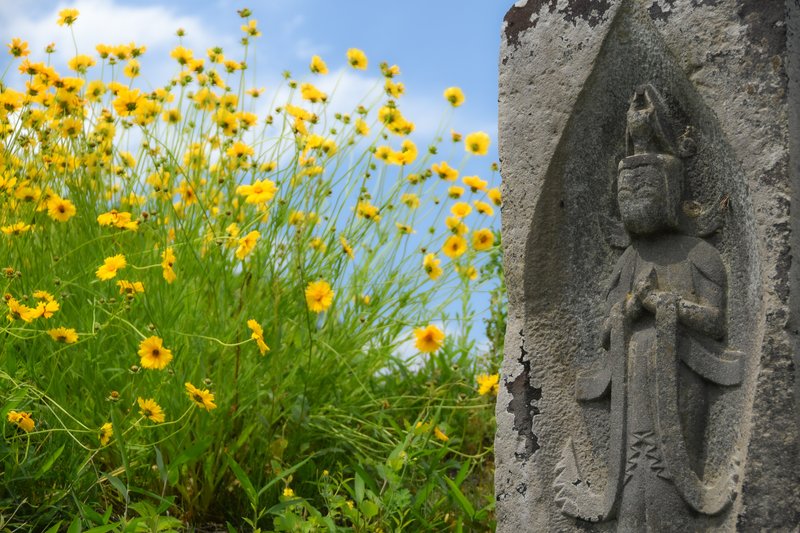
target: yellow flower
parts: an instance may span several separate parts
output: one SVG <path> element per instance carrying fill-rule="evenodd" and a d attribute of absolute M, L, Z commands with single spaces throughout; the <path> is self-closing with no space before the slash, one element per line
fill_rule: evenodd
<path fill-rule="evenodd" d="M 498 206 L 502 205 L 502 198 L 501 191 L 497 188 L 493 188 L 489 190 L 488 189 L 487 194 L 488 198 L 496 205 Z"/>
<path fill-rule="evenodd" d="M 226 154 L 230 157 L 238 159 L 244 159 L 249 156 L 254 156 L 254 149 L 250 146 L 246 144 L 241 141 L 236 141 L 232 146 L 227 149 Z"/>
<path fill-rule="evenodd" d="M 342 249 L 343 253 L 344 253 L 350 257 L 350 259 L 354 259 L 354 252 L 352 247 L 344 236 L 340 236 L 340 242 Z"/>
<path fill-rule="evenodd" d="M 453 234 L 458 235 L 463 235 L 467 233 L 468 227 L 463 222 L 460 218 L 453 216 L 446 218 L 445 223 L 448 228 Z"/>
<path fill-rule="evenodd" d="M 446 241 L 443 248 L 443 253 L 452 259 L 459 257 L 465 252 L 467 247 L 465 239 L 459 235 L 451 235 Z"/>
<path fill-rule="evenodd" d="M 162 408 L 152 399 L 145 399 L 138 396 L 137 401 L 140 408 L 140 414 L 144 417 L 155 423 L 161 423 L 165 421 L 165 415 Z"/>
<path fill-rule="evenodd" d="M 68 221 L 76 212 L 76 208 L 70 200 L 64 199 L 54 195 L 47 202 L 48 215 L 53 219 L 62 222 Z"/>
<path fill-rule="evenodd" d="M 313 84 L 309 83 L 304 83 L 300 85 L 301 95 L 302 98 L 309 101 L 313 103 L 321 102 L 325 102 L 327 99 L 327 94 L 323 92 L 316 88 Z"/>
<path fill-rule="evenodd" d="M 57 24 L 60 26 L 65 26 L 63 25 L 71 26 L 77 19 L 79 15 L 79 10 L 72 8 L 68 8 L 66 9 L 62 9 L 58 14 Z"/>
<path fill-rule="evenodd" d="M 450 210 L 453 216 L 459 218 L 463 218 L 470 214 L 472 210 L 471 206 L 465 202 L 457 202 L 451 206 Z"/>
<path fill-rule="evenodd" d="M 290 498 L 294 496 L 296 494 L 295 493 L 292 488 L 287 487 L 283 489 L 283 496 L 287 498 Z"/>
<path fill-rule="evenodd" d="M 60 305 L 55 301 L 52 300 L 48 301 L 38 302 L 36 307 L 33 311 L 33 317 L 42 317 L 48 319 L 52 317 L 54 313 L 60 309 Z"/>
<path fill-rule="evenodd" d="M 34 430 L 35 427 L 35 423 L 31 417 L 31 414 L 26 412 L 19 412 L 12 410 L 7 414 L 7 420 L 26 432 L 30 432 Z"/>
<path fill-rule="evenodd" d="M 172 247 L 168 247 L 161 255 L 162 259 L 162 274 L 164 278 L 167 282 L 171 284 L 177 277 L 175 273 L 173 268 L 176 261 L 176 257 Z"/>
<path fill-rule="evenodd" d="M 328 74 L 328 68 L 326 64 L 319 55 L 313 55 L 311 59 L 310 65 L 310 69 L 312 73 L 321 74 Z"/>
<path fill-rule="evenodd" d="M 30 52 L 28 48 L 28 43 L 24 41 L 17 37 L 12 39 L 12 42 L 7 45 L 9 49 L 9 54 L 14 57 L 24 57 L 28 56 Z"/>
<path fill-rule="evenodd" d="M 427 353 L 433 353 L 440 349 L 444 343 L 445 335 L 437 326 L 432 324 L 422 328 L 417 328 L 414 332 L 416 338 L 415 342 L 415 346 L 420 352 Z"/>
<path fill-rule="evenodd" d="M 198 389 L 190 383 L 186 381 L 185 386 L 188 395 L 198 408 L 202 408 L 209 411 L 218 407 L 214 403 L 214 394 L 206 389 Z"/>
<path fill-rule="evenodd" d="M 480 251 L 486 250 L 490 248 L 494 245 L 494 234 L 490 229 L 485 228 L 474 231 L 472 235 L 473 246 L 475 250 Z"/>
<path fill-rule="evenodd" d="M 265 343 L 263 335 L 263 330 L 259 323 L 252 319 L 247 320 L 247 326 L 252 330 L 251 337 L 252 339 L 256 340 L 261 355 L 263 355 L 270 350 L 269 346 Z"/>
<path fill-rule="evenodd" d="M 19 318 L 28 323 L 32 322 L 38 316 L 35 310 L 23 304 L 19 303 L 16 299 L 12 297 L 5 301 L 10 313 L 7 316 L 8 320 L 12 321 Z"/>
<path fill-rule="evenodd" d="M 102 280 L 108 280 L 116 277 L 118 270 L 124 269 L 127 265 L 125 255 L 119 254 L 104 259 L 104 264 L 99 267 L 96 272 L 96 277 Z"/>
<path fill-rule="evenodd" d="M 415 209 L 419 207 L 420 203 L 419 197 L 413 193 L 406 193 L 401 196 L 401 202 L 411 209 Z"/>
<path fill-rule="evenodd" d="M 113 103 L 114 108 L 120 116 L 124 117 L 134 115 L 138 112 L 143 105 L 145 99 L 139 90 L 137 89 L 130 90 L 122 87 Z"/>
<path fill-rule="evenodd" d="M 72 344 L 78 341 L 78 335 L 74 328 L 70 328 L 59 327 L 57 328 L 51 329 L 47 332 L 55 342 L 62 342 L 66 344 Z"/>
<path fill-rule="evenodd" d="M 499 374 L 479 374 L 476 378 L 479 387 L 478 391 L 480 395 L 485 395 L 490 394 L 497 395 L 499 388 Z"/>
<path fill-rule="evenodd" d="M 245 203 L 256 204 L 266 203 L 271 200 L 275 195 L 277 191 L 277 188 L 274 182 L 270 180 L 258 180 L 248 185 L 241 185 L 236 189 L 236 193 L 240 195 L 246 196 Z"/>
<path fill-rule="evenodd" d="M 6 235 L 19 235 L 28 231 L 33 227 L 29 224 L 25 224 L 24 222 L 17 222 L 10 225 L 0 227 L 0 231 L 1 231 Z"/>
<path fill-rule="evenodd" d="M 313 312 L 318 313 L 326 311 L 332 304 L 335 293 L 327 281 L 323 280 L 312 282 L 309 283 L 305 290 L 306 301 L 309 309 Z"/>
<path fill-rule="evenodd" d="M 489 182 L 482 180 L 477 176 L 466 176 L 461 179 L 465 185 L 469 186 L 472 192 L 474 193 L 480 190 L 481 191 L 485 190 Z"/>
<path fill-rule="evenodd" d="M 494 211 L 491 205 L 485 202 L 476 200 L 473 202 L 476 207 L 476 211 L 481 214 L 484 214 L 490 216 L 494 215 Z"/>
<path fill-rule="evenodd" d="M 170 56 L 176 60 L 180 65 L 185 65 L 193 59 L 193 51 L 182 46 L 177 46 L 170 52 Z"/>
<path fill-rule="evenodd" d="M 163 340 L 155 335 L 141 341 L 139 347 L 138 353 L 141 359 L 140 363 L 143 368 L 160 370 L 166 367 L 173 358 L 171 351 L 163 346 Z"/>
<path fill-rule="evenodd" d="M 461 187 L 457 186 L 452 186 L 448 188 L 448 196 L 451 198 L 456 199 L 460 198 L 463 194 L 465 190 Z"/>
<path fill-rule="evenodd" d="M 366 122 L 362 119 L 357 119 L 355 123 L 355 130 L 357 134 L 364 136 L 368 135 L 370 130 Z"/>
<path fill-rule="evenodd" d="M 113 426 L 111 422 L 107 422 L 102 425 L 99 432 L 99 441 L 101 446 L 105 446 L 109 443 L 111 438 L 113 435 Z"/>
<path fill-rule="evenodd" d="M 443 161 L 444 162 L 433 164 L 431 170 L 441 178 L 447 181 L 454 181 L 458 178 L 459 172 L 455 169 L 449 166 L 447 162 Z"/>
<path fill-rule="evenodd" d="M 434 429 L 434 436 L 439 440 L 445 442 L 449 441 L 449 437 L 437 426 Z"/>
<path fill-rule="evenodd" d="M 253 251 L 260 236 L 260 232 L 255 230 L 249 233 L 238 241 L 238 247 L 234 254 L 238 259 L 243 260 Z"/>
<path fill-rule="evenodd" d="M 490 142 L 490 138 L 488 134 L 482 131 L 479 131 L 468 134 L 465 139 L 465 150 L 469 153 L 477 155 L 487 155 Z"/>
<path fill-rule="evenodd" d="M 128 212 L 122 212 L 112 209 L 111 211 L 98 215 L 97 219 L 99 226 L 113 226 L 122 229 L 137 230 L 139 225 L 139 220 L 132 220 L 132 215 Z"/>
<path fill-rule="evenodd" d="M 379 208 L 366 201 L 362 201 L 357 203 L 356 213 L 358 217 L 364 218 L 371 221 L 379 222 L 381 218 Z"/>
<path fill-rule="evenodd" d="M 251 18 L 246 25 L 242 25 L 240 29 L 245 33 L 250 36 L 257 37 L 261 36 L 261 32 L 257 28 L 257 20 Z"/>
<path fill-rule="evenodd" d="M 465 100 L 465 97 L 462 90 L 458 87 L 450 87 L 444 90 L 444 95 L 445 99 L 454 107 L 457 107 L 463 104 Z"/>
<path fill-rule="evenodd" d="M 132 79 L 138 76 L 140 72 L 140 64 L 137 60 L 131 59 L 127 64 L 123 70 L 123 74 L 127 77 Z"/>
<path fill-rule="evenodd" d="M 96 61 L 91 57 L 87 55 L 77 55 L 68 61 L 68 67 L 72 70 L 79 73 L 85 73 L 87 69 L 95 65 Z"/>
<path fill-rule="evenodd" d="M 361 70 L 366 70 L 368 62 L 367 58 L 365 54 L 362 50 L 354 48 L 347 49 L 347 58 L 349 63 L 353 68 Z"/>
<path fill-rule="evenodd" d="M 126 294 L 132 296 L 138 293 L 144 293 L 144 288 L 143 283 L 139 281 L 132 282 L 125 280 L 120 280 L 116 282 L 121 294 Z"/>
<path fill-rule="evenodd" d="M 440 266 L 441 260 L 436 258 L 436 255 L 433 253 L 429 253 L 424 256 L 423 263 L 423 267 L 430 279 L 435 280 L 444 272 Z"/>

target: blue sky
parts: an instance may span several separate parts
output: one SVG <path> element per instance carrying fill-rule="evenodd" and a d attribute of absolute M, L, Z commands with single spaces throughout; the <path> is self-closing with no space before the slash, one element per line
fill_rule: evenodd
<path fill-rule="evenodd" d="M 38 55 L 47 43 L 55 41 L 60 48 L 58 60 L 64 61 L 74 54 L 68 30 L 55 24 L 58 10 L 73 6 L 81 11 L 75 30 L 79 52 L 92 54 L 96 43 L 115 44 L 132 41 L 148 45 L 148 50 L 143 62 L 143 80 L 164 81 L 176 68 L 166 54 L 177 42 L 174 32 L 180 26 L 187 30 L 187 44 L 203 51 L 215 43 L 233 51 L 240 36 L 238 10 L 246 6 L 253 11 L 263 35 L 257 42 L 257 64 L 259 80 L 265 79 L 267 88 L 284 69 L 298 76 L 307 74 L 308 59 L 315 53 L 323 56 L 333 72 L 344 66 L 346 50 L 351 47 L 363 48 L 370 59 L 370 69 L 364 73 L 351 73 L 344 86 L 357 93 L 379 77 L 378 64 L 382 60 L 400 66 L 408 94 L 403 99 L 404 111 L 424 132 L 428 121 L 437 123 L 444 109 L 441 98 L 442 90 L 451 85 L 461 86 L 468 101 L 454 116 L 452 125 L 459 131 L 485 130 L 496 140 L 497 64 L 502 17 L 512 2 L 492 0 L 405 0 L 401 2 L 374 0 L 273 0 L 245 3 L 223 0 L 206 2 L 179 0 L 169 2 L 144 0 L 77 0 L 68 2 L 40 1 L 29 3 L 3 2 L 0 6 L 1 33 L 4 42 L 18 36 L 29 41 L 34 55 Z M 494 142 L 488 159 L 496 160 L 496 146 Z"/>

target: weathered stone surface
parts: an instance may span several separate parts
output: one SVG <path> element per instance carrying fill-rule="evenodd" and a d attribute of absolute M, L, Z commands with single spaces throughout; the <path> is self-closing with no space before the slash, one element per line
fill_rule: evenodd
<path fill-rule="evenodd" d="M 708 531 L 797 530 L 800 521 L 800 266 L 791 260 L 800 232 L 800 217 L 789 211 L 800 195 L 800 0 L 521 0 L 506 15 L 500 58 L 500 153 L 504 183 L 503 236 L 509 307 L 506 355 L 497 407 L 496 476 L 498 531 Z M 652 179 L 649 203 L 637 204 L 635 183 Z"/>

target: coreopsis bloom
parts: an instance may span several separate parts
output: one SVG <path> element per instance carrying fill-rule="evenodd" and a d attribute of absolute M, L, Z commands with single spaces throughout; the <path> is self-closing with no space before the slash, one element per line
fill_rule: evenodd
<path fill-rule="evenodd" d="M 464 142 L 465 146 L 465 150 L 469 153 L 477 155 L 487 155 L 490 142 L 490 138 L 488 134 L 482 131 L 474 132 L 467 135 Z"/>
<path fill-rule="evenodd" d="M 217 407 L 214 401 L 214 394 L 206 389 L 198 389 L 189 382 L 185 382 L 185 387 L 188 395 L 198 408 L 202 408 L 209 411 Z"/>
<path fill-rule="evenodd" d="M 0 227 L 0 230 L 3 234 L 13 236 L 19 235 L 28 231 L 32 228 L 32 226 L 23 222 L 17 222 L 10 225 Z"/>
<path fill-rule="evenodd" d="M 140 414 L 144 417 L 155 423 L 161 423 L 165 421 L 165 415 L 162 408 L 152 399 L 145 399 L 138 396 L 137 401 L 140 408 Z"/>
<path fill-rule="evenodd" d="M 139 347 L 138 353 L 140 357 L 140 363 L 143 368 L 159 370 L 165 368 L 173 358 L 171 351 L 163 346 L 163 340 L 155 335 L 141 341 Z"/>
<path fill-rule="evenodd" d="M 476 211 L 481 214 L 484 214 L 490 216 L 494 215 L 494 211 L 491 205 L 485 202 L 480 201 L 476 200 L 473 202 L 476 207 Z"/>
<path fill-rule="evenodd" d="M 226 150 L 226 154 L 230 157 L 237 159 L 245 159 L 249 156 L 254 156 L 254 149 L 250 146 L 246 144 L 241 141 L 237 141 Z"/>
<path fill-rule="evenodd" d="M 456 186 L 452 186 L 448 188 L 448 195 L 450 198 L 457 199 L 461 197 L 464 193 L 464 189 L 462 187 Z"/>
<path fill-rule="evenodd" d="M 357 119 L 355 123 L 355 130 L 357 134 L 364 136 L 368 135 L 370 130 L 366 122 L 362 119 Z"/>
<path fill-rule="evenodd" d="M 67 222 L 76 212 L 76 208 L 70 200 L 64 199 L 54 195 L 47 201 L 46 207 L 47 205 L 48 214 L 51 218 L 60 222 Z"/>
<path fill-rule="evenodd" d="M 132 282 L 125 280 L 118 280 L 117 283 L 117 287 L 119 288 L 120 294 L 125 294 L 130 296 L 134 296 L 135 294 L 144 292 L 144 287 L 142 282 L 138 281 Z"/>
<path fill-rule="evenodd" d="M 260 31 L 257 28 L 257 20 L 251 18 L 246 25 L 242 25 L 240 29 L 245 33 L 250 36 L 254 37 L 258 37 L 262 35 Z"/>
<path fill-rule="evenodd" d="M 437 425 L 434 429 L 434 437 L 443 442 L 445 442 L 449 441 L 449 438 Z"/>
<path fill-rule="evenodd" d="M 253 251 L 260 236 L 260 232 L 254 229 L 238 241 L 238 246 L 235 255 L 238 259 L 243 260 Z"/>
<path fill-rule="evenodd" d="M 7 45 L 9 49 L 9 54 L 14 57 L 27 57 L 30 53 L 27 42 L 20 39 L 21 38 L 14 37 L 11 42 Z"/>
<path fill-rule="evenodd" d="M 257 180 L 251 184 L 238 186 L 236 190 L 237 194 L 245 196 L 245 202 L 252 204 L 260 204 L 268 202 L 274 197 L 277 191 L 277 188 L 274 182 L 270 180 Z"/>
<path fill-rule="evenodd" d="M 119 254 L 104 259 L 104 264 L 99 267 L 96 272 L 96 277 L 101 280 L 108 280 L 116 277 L 118 271 L 124 269 L 127 265 L 125 255 Z"/>
<path fill-rule="evenodd" d="M 419 207 L 420 202 L 419 198 L 416 194 L 412 193 L 406 193 L 401 196 L 400 201 L 404 204 L 411 209 L 415 209 Z"/>
<path fill-rule="evenodd" d="M 66 9 L 62 9 L 58 14 L 57 24 L 60 26 L 71 26 L 77 19 L 79 15 L 79 10 L 72 8 L 68 8 Z"/>
<path fill-rule="evenodd" d="M 458 107 L 464 103 L 465 97 L 463 91 L 458 87 L 448 87 L 443 93 L 446 100 L 454 107 Z"/>
<path fill-rule="evenodd" d="M 137 230 L 140 222 L 136 220 L 132 220 L 132 215 L 128 212 L 122 212 L 112 209 L 111 211 L 98 215 L 97 219 L 99 226 L 113 226 L 120 229 Z"/>
<path fill-rule="evenodd" d="M 479 374 L 476 378 L 479 387 L 477 392 L 482 395 L 492 394 L 496 396 L 498 394 L 499 386 L 499 374 Z"/>
<path fill-rule="evenodd" d="M 493 188 L 489 190 L 488 189 L 487 194 L 488 198 L 496 205 L 498 206 L 502 205 L 502 198 L 501 191 L 497 188 Z"/>
<path fill-rule="evenodd" d="M 55 312 L 56 312 L 60 309 L 60 305 L 55 300 L 50 300 L 48 301 L 41 301 L 37 303 L 36 307 L 33 311 L 33 315 L 38 318 L 41 317 L 47 319 L 51 318 Z"/>
<path fill-rule="evenodd" d="M 112 103 L 114 108 L 119 116 L 125 117 L 129 116 L 136 115 L 143 105 L 145 98 L 138 89 L 133 89 L 131 90 L 123 87 L 117 94 L 116 98 Z"/>
<path fill-rule="evenodd" d="M 113 435 L 113 426 L 111 422 L 107 422 L 102 425 L 99 431 L 98 438 L 101 446 L 105 446 L 109 443 L 111 438 Z"/>
<path fill-rule="evenodd" d="M 411 226 L 397 222 L 395 222 L 395 224 L 397 228 L 400 233 L 406 235 L 410 234 L 415 233 L 415 232 Z"/>
<path fill-rule="evenodd" d="M 13 410 L 8 412 L 7 419 L 9 422 L 14 424 L 21 429 L 27 433 L 33 431 L 35 427 L 35 421 L 31 418 L 31 414 L 26 412 L 18 412 Z"/>
<path fill-rule="evenodd" d="M 464 202 L 457 202 L 451 206 L 450 210 L 453 216 L 459 218 L 463 218 L 470 214 L 472 210 L 472 208 L 468 203 Z"/>
<path fill-rule="evenodd" d="M 16 300 L 15 298 L 11 297 L 6 300 L 6 304 L 9 310 L 7 317 L 10 322 L 16 319 L 22 319 L 24 322 L 29 323 L 33 321 L 37 317 L 36 310 L 32 309 Z"/>
<path fill-rule="evenodd" d="M 310 69 L 312 73 L 321 74 L 328 74 L 328 68 L 326 64 L 319 55 L 313 55 L 311 59 L 310 65 Z"/>
<path fill-rule="evenodd" d="M 405 87 L 403 83 L 396 83 L 388 79 L 384 83 L 384 89 L 388 96 L 395 98 L 399 98 L 405 91 Z"/>
<path fill-rule="evenodd" d="M 161 255 L 162 259 L 162 274 L 164 278 L 167 282 L 171 284 L 177 277 L 175 273 L 173 268 L 176 261 L 176 257 L 172 247 L 168 247 Z"/>
<path fill-rule="evenodd" d="M 358 217 L 364 218 L 375 222 L 379 222 L 381 218 L 379 208 L 366 201 L 362 201 L 357 204 L 356 213 Z"/>
<path fill-rule="evenodd" d="M 263 355 L 270 350 L 269 346 L 265 343 L 263 334 L 263 330 L 259 323 L 252 319 L 247 320 L 247 325 L 252 331 L 251 338 L 255 340 L 260 351 L 261 355 Z"/>
<path fill-rule="evenodd" d="M 436 279 L 443 273 L 443 269 L 440 266 L 441 260 L 436 258 L 436 255 L 433 253 L 429 253 L 424 256 L 423 261 L 423 267 L 426 272 L 432 281 Z"/>
<path fill-rule="evenodd" d="M 422 328 L 416 328 L 414 332 L 415 338 L 415 346 L 420 352 L 427 353 L 432 353 L 438 351 L 443 345 L 445 338 L 445 334 L 436 326 L 432 324 Z"/>
<path fill-rule="evenodd" d="M 318 313 L 326 311 L 332 304 L 335 293 L 327 281 L 323 280 L 319 280 L 309 283 L 305 290 L 306 301 L 309 309 L 313 312 Z"/>
<path fill-rule="evenodd" d="M 327 101 L 327 94 L 323 92 L 316 88 L 313 84 L 309 83 L 303 83 L 300 87 L 301 93 L 301 97 L 306 100 L 313 103 L 322 102 Z"/>
<path fill-rule="evenodd" d="M 352 247 L 344 236 L 340 236 L 340 244 L 342 248 L 343 253 L 344 253 L 350 257 L 350 259 L 354 259 L 354 252 Z"/>
<path fill-rule="evenodd" d="M 442 179 L 448 181 L 454 181 L 458 178 L 459 172 L 455 169 L 449 166 L 446 161 L 441 161 L 443 162 L 432 164 L 431 170 L 436 174 Z"/>
<path fill-rule="evenodd" d="M 368 62 L 367 58 L 365 54 L 362 50 L 355 48 L 351 48 L 347 50 L 347 58 L 350 65 L 355 69 L 364 70 L 367 68 Z"/>
<path fill-rule="evenodd" d="M 74 57 L 68 61 L 68 67 L 72 70 L 79 73 L 86 73 L 87 69 L 95 65 L 96 61 L 90 56 L 81 54 Z"/>
<path fill-rule="evenodd" d="M 494 245 L 494 234 L 490 229 L 485 228 L 474 231 L 472 235 L 473 247 L 475 250 L 480 251 L 486 250 L 490 248 Z"/>
<path fill-rule="evenodd" d="M 465 176 L 461 179 L 465 185 L 469 186 L 472 192 L 483 191 L 487 188 L 488 182 L 479 178 L 478 176 Z"/>
<path fill-rule="evenodd" d="M 447 227 L 453 234 L 458 235 L 464 235 L 468 232 L 468 228 L 464 222 L 459 218 L 454 216 L 450 216 L 445 219 L 445 223 Z"/>
<path fill-rule="evenodd" d="M 455 265 L 455 270 L 460 274 L 464 276 L 470 280 L 475 280 L 478 276 L 478 272 L 476 268 L 472 265 L 466 267 L 462 267 L 458 265 Z"/>
<path fill-rule="evenodd" d="M 465 239 L 459 235 L 452 235 L 446 240 L 442 250 L 443 253 L 452 259 L 459 257 L 465 252 L 467 247 Z"/>

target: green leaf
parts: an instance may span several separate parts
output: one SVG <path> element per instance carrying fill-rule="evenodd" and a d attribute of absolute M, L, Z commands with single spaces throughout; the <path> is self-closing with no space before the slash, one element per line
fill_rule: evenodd
<path fill-rule="evenodd" d="M 72 522 L 67 530 L 67 533 L 81 533 L 82 530 L 80 517 L 76 516 Z"/>
<path fill-rule="evenodd" d="M 202 439 L 185 450 L 169 463 L 168 470 L 168 480 L 171 485 L 176 485 L 179 480 L 180 467 L 189 462 L 199 458 L 212 442 L 214 440 L 210 437 L 208 438 Z"/>
<path fill-rule="evenodd" d="M 59 521 L 44 532 L 45 533 L 57 533 L 63 521 Z"/>
<path fill-rule="evenodd" d="M 116 408 L 111 409 L 112 426 L 115 431 L 115 441 L 120 452 L 126 476 L 129 471 L 129 464 L 124 433 L 121 429 L 123 427 L 121 423 L 119 414 Z"/>
<path fill-rule="evenodd" d="M 119 528 L 119 524 L 107 524 L 105 525 L 98 526 L 90 529 L 83 533 L 104 533 L 115 530 Z"/>
<path fill-rule="evenodd" d="M 110 474 L 106 474 L 105 477 L 111 484 L 122 496 L 127 505 L 129 502 L 129 496 L 127 488 L 125 484 L 118 478 Z"/>
<path fill-rule="evenodd" d="M 247 475 L 237 462 L 233 458 L 232 456 L 228 455 L 227 457 L 229 466 L 245 491 L 250 503 L 256 506 L 258 495 L 251 481 Z"/>
<path fill-rule="evenodd" d="M 156 456 L 156 463 L 159 471 L 160 477 L 162 483 L 167 483 L 168 477 L 168 472 L 166 468 L 164 463 L 163 456 L 160 450 L 157 446 L 153 446 Z"/>
<path fill-rule="evenodd" d="M 366 500 L 361 503 L 359 507 L 363 515 L 368 519 L 372 518 L 378 514 L 379 510 L 379 506 L 370 500 Z"/>
<path fill-rule="evenodd" d="M 42 477 L 52 467 L 55 462 L 60 456 L 64 450 L 65 446 L 62 444 L 41 466 L 37 472 L 34 478 L 38 479 Z"/>
<path fill-rule="evenodd" d="M 448 477 L 442 477 L 449 487 L 451 493 L 464 511 L 471 519 L 474 517 L 475 511 L 473 506 L 460 490 L 458 486 Z"/>
<path fill-rule="evenodd" d="M 364 480 L 359 473 L 355 473 L 355 483 L 354 481 L 355 488 L 355 494 L 356 502 L 360 504 L 363 501 L 365 488 Z"/>

